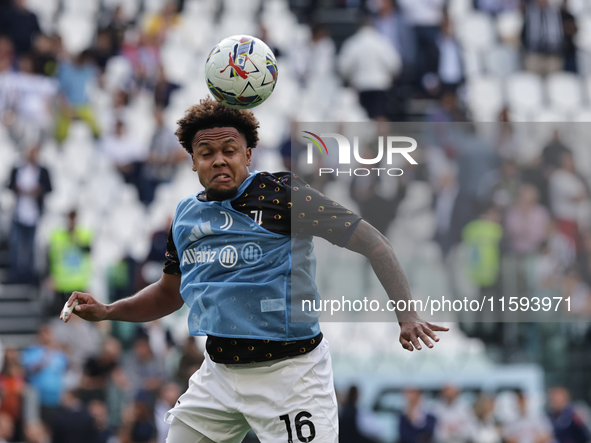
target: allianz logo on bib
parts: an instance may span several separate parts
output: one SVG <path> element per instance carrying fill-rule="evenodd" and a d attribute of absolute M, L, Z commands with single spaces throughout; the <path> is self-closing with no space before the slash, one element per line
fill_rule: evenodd
<path fill-rule="evenodd" d="M 220 249 L 213 249 L 209 246 L 205 247 L 187 249 L 183 251 L 181 262 L 182 266 L 186 264 L 205 264 L 219 262 L 220 265 L 226 268 L 232 268 L 238 263 L 239 255 L 236 247 L 231 245 L 227 245 Z M 261 259 L 263 255 L 262 248 L 257 244 L 253 242 L 249 242 L 242 247 L 240 252 L 240 256 L 246 264 L 251 265 L 258 263 Z"/>
<path fill-rule="evenodd" d="M 184 250 L 181 261 L 181 265 L 190 264 L 194 264 L 211 263 L 215 261 L 218 251 L 209 247 L 205 248 L 193 248 Z"/>
<path fill-rule="evenodd" d="M 223 248 L 220 252 L 219 261 L 222 266 L 228 268 L 234 267 L 237 263 L 238 259 L 238 254 L 236 249 L 234 246 L 228 245 Z"/>

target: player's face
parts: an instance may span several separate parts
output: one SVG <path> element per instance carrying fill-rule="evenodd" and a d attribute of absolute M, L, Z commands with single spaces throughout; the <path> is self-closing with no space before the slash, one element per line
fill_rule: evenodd
<path fill-rule="evenodd" d="M 249 176 L 248 167 L 251 163 L 251 148 L 247 147 L 246 139 L 238 130 L 232 127 L 223 127 L 201 130 L 196 133 L 193 143 L 193 170 L 197 172 L 201 183 L 205 189 L 209 200 L 221 200 L 234 197 L 241 183 Z"/>

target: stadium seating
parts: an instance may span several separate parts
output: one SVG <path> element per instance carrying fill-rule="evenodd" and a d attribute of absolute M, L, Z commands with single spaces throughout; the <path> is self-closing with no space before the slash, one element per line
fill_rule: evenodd
<path fill-rule="evenodd" d="M 549 105 L 560 111 L 568 113 L 572 115 L 582 106 L 583 96 L 580 79 L 575 74 L 563 72 L 552 74 L 546 78 L 546 87 Z"/>
<path fill-rule="evenodd" d="M 474 12 L 462 17 L 455 25 L 455 30 L 458 40 L 465 50 L 472 50 L 483 51 L 493 46 L 496 41 L 496 36 L 492 19 L 488 14 Z"/>
<path fill-rule="evenodd" d="M 62 0 L 62 4 L 64 13 L 68 14 L 69 13 L 87 18 L 92 18 L 99 10 L 100 4 L 99 0 L 86 0 L 82 2 L 75 0 Z"/>
<path fill-rule="evenodd" d="M 77 54 L 90 47 L 93 41 L 94 36 L 96 32 L 96 22 L 92 16 L 70 11 L 62 14 L 57 21 L 57 30 L 61 36 L 65 49 L 72 54 Z"/>
<path fill-rule="evenodd" d="M 55 15 L 59 8 L 59 0 L 27 0 L 27 7 L 37 14 L 40 26 L 43 31 L 50 34 L 55 30 Z"/>
<path fill-rule="evenodd" d="M 523 22 L 523 17 L 519 11 L 508 11 L 506 12 L 501 12 L 496 19 L 496 30 L 501 41 L 507 44 L 517 47 L 519 44 Z"/>
<path fill-rule="evenodd" d="M 515 47 L 507 45 L 497 45 L 485 52 L 483 56 L 484 60 L 484 65 L 487 74 L 500 78 L 503 78 L 519 70 L 520 68 L 519 52 Z"/>
<path fill-rule="evenodd" d="M 520 113 L 524 113 L 529 115 L 540 108 L 544 101 L 543 83 L 541 79 L 538 75 L 528 72 L 518 72 L 507 77 L 505 84 L 507 101 L 510 110 Z"/>
<path fill-rule="evenodd" d="M 497 121 L 499 115 L 504 105 L 502 85 L 500 78 L 493 76 L 482 76 L 471 78 L 467 84 L 467 99 L 468 105 L 472 113 L 474 120 L 479 121 Z"/>

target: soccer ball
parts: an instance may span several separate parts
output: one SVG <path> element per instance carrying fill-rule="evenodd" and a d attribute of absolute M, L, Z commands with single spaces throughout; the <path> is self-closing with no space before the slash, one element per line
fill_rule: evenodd
<path fill-rule="evenodd" d="M 233 108 L 242 109 L 252 108 L 259 105 L 269 97 L 275 88 L 278 73 L 276 60 L 274 55 L 267 45 L 259 39 L 246 35 L 236 35 L 224 39 L 212 49 L 207 58 L 205 66 L 205 75 L 208 88 L 217 101 Z"/>

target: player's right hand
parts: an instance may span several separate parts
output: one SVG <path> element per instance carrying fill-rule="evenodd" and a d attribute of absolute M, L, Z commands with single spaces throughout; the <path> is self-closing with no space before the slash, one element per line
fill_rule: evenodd
<path fill-rule="evenodd" d="M 75 300 L 77 300 L 79 304 L 74 308 L 73 313 L 85 320 L 95 322 L 101 321 L 107 319 L 108 310 L 108 306 L 93 298 L 90 294 L 79 292 L 73 292 L 66 305 L 71 307 Z M 71 316 L 72 315 L 66 314 L 62 320 L 67 323 Z"/>

